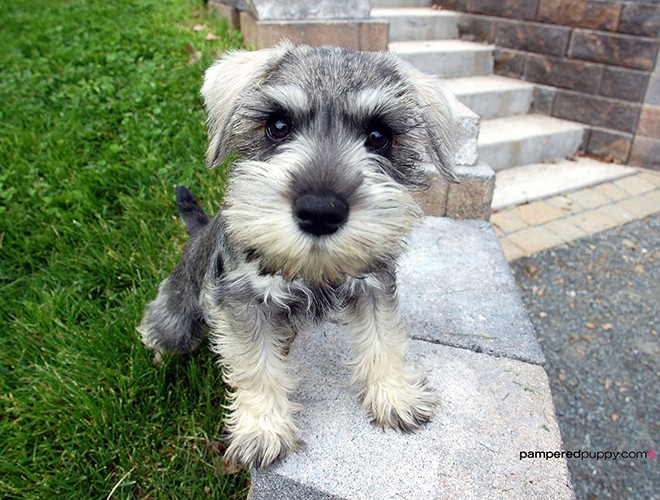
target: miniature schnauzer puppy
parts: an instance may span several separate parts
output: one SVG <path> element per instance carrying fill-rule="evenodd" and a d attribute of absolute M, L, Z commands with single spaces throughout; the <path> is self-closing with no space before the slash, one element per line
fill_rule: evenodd
<path fill-rule="evenodd" d="M 252 52 L 240 51 L 228 54 L 206 71 L 202 92 L 208 116 L 209 146 L 206 161 L 212 168 L 228 160 L 228 180 L 223 207 L 211 221 L 184 187 L 176 190 L 180 211 L 191 239 L 178 266 L 160 285 L 157 298 L 148 305 L 139 329 L 144 343 L 158 354 L 183 352 L 197 348 L 204 330 L 208 330 L 212 350 L 217 353 L 229 391 L 225 424 L 228 434 L 227 460 L 253 467 L 267 466 L 300 445 L 293 414 L 300 408 L 288 399 L 297 382 L 294 370 L 286 362 L 288 348 L 297 331 L 322 320 L 338 319 L 346 323 L 353 350 L 352 378 L 362 405 L 378 426 L 411 432 L 430 419 L 437 398 L 422 376 L 404 363 L 408 335 L 399 313 L 396 289 L 396 261 L 420 212 L 411 192 L 425 188 L 429 182 L 421 163 L 422 153 L 450 180 L 456 180 L 452 171 L 455 101 L 433 77 L 427 76 L 391 54 L 358 52 L 332 47 L 314 48 L 283 43 L 269 49 Z"/>

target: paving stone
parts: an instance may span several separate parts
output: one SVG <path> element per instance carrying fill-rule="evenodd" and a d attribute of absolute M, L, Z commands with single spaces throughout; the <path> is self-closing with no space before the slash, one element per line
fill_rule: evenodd
<path fill-rule="evenodd" d="M 565 194 L 547 199 L 546 202 L 550 205 L 561 210 L 565 214 L 577 213 L 583 210 L 580 206 L 576 204 Z"/>
<path fill-rule="evenodd" d="M 612 201 L 618 201 L 629 197 L 629 195 L 626 191 L 619 187 L 614 183 L 608 182 L 592 188 L 597 192 L 601 194 L 606 197 Z"/>
<path fill-rule="evenodd" d="M 660 188 L 660 172 L 647 169 L 639 169 L 639 174 L 640 178 L 641 178 L 655 186 Z"/>
<path fill-rule="evenodd" d="M 453 498 L 573 498 L 566 460 L 520 459 L 521 452 L 541 450 L 561 451 L 561 439 L 556 421 L 547 377 L 542 367 L 504 358 L 498 358 L 465 350 L 418 341 L 410 342 L 409 363 L 424 373 L 442 401 L 430 423 L 416 433 L 406 434 L 374 427 L 365 412 L 358 406 L 355 391 L 350 388 L 346 363 L 350 356 L 345 337 L 338 328 L 325 328 L 314 332 L 303 332 L 296 340 L 288 358 L 296 365 L 301 384 L 291 397 L 306 408 L 297 418 L 305 447 L 266 470 L 251 470 L 251 500 L 268 500 L 421 498 L 428 499 Z"/>
<path fill-rule="evenodd" d="M 555 219 L 560 218 L 563 214 L 561 211 L 542 201 L 538 201 L 528 204 L 522 205 L 513 209 L 521 219 L 530 225 L 540 225 Z"/>
<path fill-rule="evenodd" d="M 529 255 L 557 246 L 563 243 L 563 239 L 556 234 L 541 226 L 536 227 L 529 227 L 517 232 L 513 233 L 508 236 L 509 240 L 524 250 Z"/>
<path fill-rule="evenodd" d="M 654 189 L 654 185 L 643 177 L 641 176 L 633 176 L 625 178 L 615 181 L 614 184 L 628 193 L 629 195 L 634 196 L 640 195 L 653 190 Z"/>
<path fill-rule="evenodd" d="M 615 221 L 617 225 L 621 225 L 626 224 L 635 220 L 639 217 L 619 206 L 613 204 L 600 207 L 597 211 Z"/>
<path fill-rule="evenodd" d="M 617 207 L 627 211 L 633 214 L 638 218 L 643 218 L 649 215 L 660 212 L 660 191 L 652 191 L 617 203 Z"/>
<path fill-rule="evenodd" d="M 584 230 L 564 219 L 559 219 L 546 223 L 543 227 L 559 236 L 565 243 L 570 242 L 588 235 Z"/>
<path fill-rule="evenodd" d="M 526 313 L 519 300 L 516 287 L 492 226 L 485 221 L 460 221 L 427 216 L 413 234 L 409 249 L 400 260 L 399 281 L 401 309 L 412 336 L 417 339 L 471 349 L 500 356 L 505 356 L 536 363 L 543 362 L 543 355 L 537 343 Z"/>
<path fill-rule="evenodd" d="M 490 221 L 495 227 L 500 229 L 506 234 L 511 233 L 526 227 L 527 223 L 520 218 L 519 215 L 512 210 L 506 210 L 494 213 L 491 216 Z"/>
<path fill-rule="evenodd" d="M 568 194 L 568 198 L 578 205 L 585 209 L 593 209 L 607 204 L 611 202 L 611 199 L 598 191 L 593 189 L 586 189 L 574 192 Z"/>
<path fill-rule="evenodd" d="M 566 220 L 582 229 L 589 234 L 594 234 L 617 226 L 617 221 L 600 212 L 597 210 L 591 210 L 579 213 L 568 218 Z"/>
<path fill-rule="evenodd" d="M 497 173 L 496 184 L 493 200 L 493 209 L 496 210 L 540 199 L 545 199 L 560 194 L 575 191 L 638 173 L 638 169 L 611 163 L 606 163 L 583 157 L 569 160 L 563 160 L 520 166 L 513 169 L 506 169 Z M 561 209 L 566 207 L 551 205 Z"/>
<path fill-rule="evenodd" d="M 518 259 L 529 255 L 522 249 L 514 243 L 510 241 L 508 237 L 500 238 L 500 242 L 507 261 L 511 262 Z"/>

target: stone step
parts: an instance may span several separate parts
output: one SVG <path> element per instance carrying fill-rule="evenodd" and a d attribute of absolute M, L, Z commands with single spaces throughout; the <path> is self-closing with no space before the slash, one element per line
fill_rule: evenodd
<path fill-rule="evenodd" d="M 488 164 L 496 171 L 512 167 L 567 157 L 576 153 L 581 145 L 585 129 L 584 125 L 543 115 L 530 114 L 481 121 L 479 140 L 479 159 Z"/>
<path fill-rule="evenodd" d="M 562 447 L 542 353 L 493 227 L 482 221 L 464 221 L 427 217 L 413 233 L 407 252 L 401 260 L 399 276 L 401 311 L 411 335 L 408 363 L 425 374 L 429 383 L 436 391 L 441 402 L 430 422 L 416 433 L 406 434 L 374 427 L 368 414 L 358 405 L 356 389 L 351 387 L 348 360 L 353 357 L 349 342 L 340 325 L 326 325 L 298 333 L 287 360 L 293 365 L 301 382 L 291 398 L 305 407 L 296 417 L 304 447 L 265 470 L 251 470 L 251 500 L 289 499 L 482 498 L 574 498 L 565 459 L 522 459 L 521 454 L 530 450 L 561 451 Z"/>
<path fill-rule="evenodd" d="M 528 113 L 532 104 L 534 85 L 518 80 L 495 75 L 487 75 L 445 79 L 442 84 L 454 93 L 459 100 L 483 119 L 497 118 Z"/>
<path fill-rule="evenodd" d="M 458 22 L 460 15 L 454 12 L 425 8 L 378 8 L 371 11 L 371 18 L 389 21 L 389 41 L 398 41 L 453 39 L 458 38 Z"/>
<path fill-rule="evenodd" d="M 491 74 L 493 69 L 493 46 L 458 40 L 429 40 L 425 41 L 406 41 L 390 42 L 389 50 L 425 73 L 437 75 L 442 78 L 449 78 Z"/>
<path fill-rule="evenodd" d="M 432 5 L 433 1 L 431 0 L 372 0 L 371 5 L 373 9 L 378 8 L 411 8 L 428 7 Z"/>
<path fill-rule="evenodd" d="M 510 207 L 594 186 L 638 173 L 638 169 L 612 163 L 606 163 L 586 157 L 577 157 L 573 159 L 562 159 L 557 161 L 531 164 L 503 170 L 497 173 L 492 205 L 492 210 L 500 210 Z"/>

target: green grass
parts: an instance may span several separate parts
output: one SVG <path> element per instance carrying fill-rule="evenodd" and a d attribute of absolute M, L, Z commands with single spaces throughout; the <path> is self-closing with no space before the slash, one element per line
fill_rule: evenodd
<path fill-rule="evenodd" d="M 205 5 L 197 0 L 26 0 L 4 3 L 0 13 L 0 326 L 0 498 L 105 498 L 112 492 L 114 498 L 229 498 L 245 494 L 247 474 L 225 475 L 217 441 L 222 429 L 222 388 L 219 371 L 207 351 L 168 360 L 157 370 L 134 330 L 146 302 L 154 297 L 158 283 L 173 268 L 185 242 L 185 232 L 175 216 L 173 185 L 186 183 L 197 193 L 208 211 L 216 211 L 222 196 L 223 176 L 220 170 L 204 171 L 205 119 L 198 91 L 205 68 L 226 49 L 240 46 L 240 36 L 205 14 Z M 201 23 L 220 39 L 205 41 L 206 30 L 192 30 Z"/>

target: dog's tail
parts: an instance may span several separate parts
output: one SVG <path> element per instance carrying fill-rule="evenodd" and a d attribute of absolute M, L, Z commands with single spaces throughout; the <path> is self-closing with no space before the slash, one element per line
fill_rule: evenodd
<path fill-rule="evenodd" d="M 180 215 L 184 225 L 188 233 L 191 238 L 198 234 L 210 221 L 209 217 L 203 210 L 190 190 L 184 186 L 176 186 L 176 199 Z"/>

